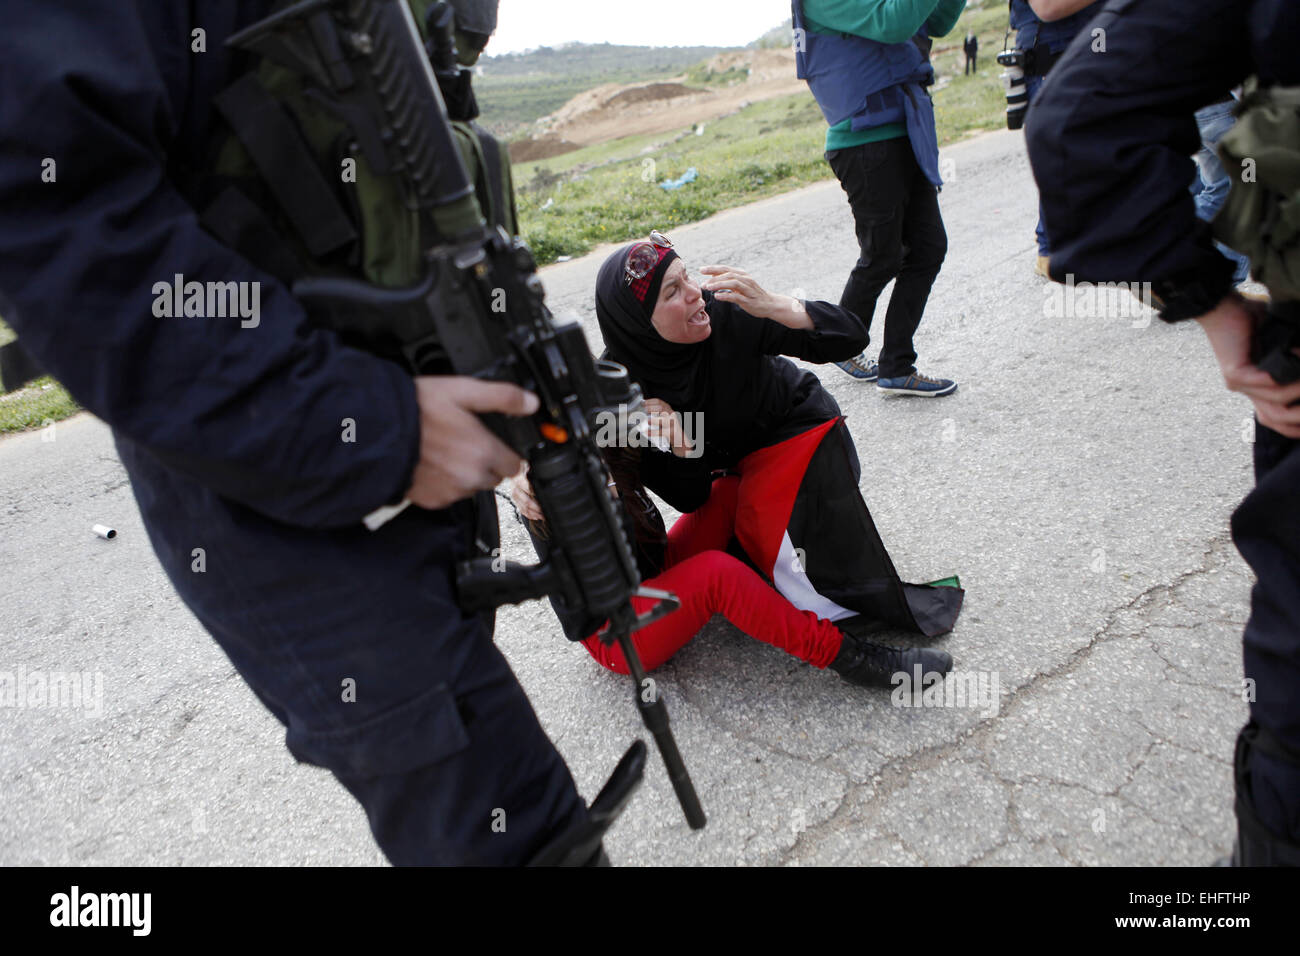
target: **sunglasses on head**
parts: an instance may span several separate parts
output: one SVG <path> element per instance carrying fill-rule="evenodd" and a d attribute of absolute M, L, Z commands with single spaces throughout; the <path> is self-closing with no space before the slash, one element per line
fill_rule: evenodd
<path fill-rule="evenodd" d="M 652 231 L 649 236 L 649 240 L 636 243 L 629 251 L 625 267 L 625 281 L 629 285 L 638 280 L 643 279 L 653 271 L 660 261 L 660 249 L 670 249 L 674 246 L 669 239 L 658 231 Z"/>

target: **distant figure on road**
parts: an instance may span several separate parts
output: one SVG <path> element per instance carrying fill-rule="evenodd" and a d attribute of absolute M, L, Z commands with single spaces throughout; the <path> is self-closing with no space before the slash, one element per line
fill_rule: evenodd
<path fill-rule="evenodd" d="M 963 46 L 966 57 L 964 75 L 974 74 L 977 70 L 976 60 L 979 46 L 977 37 L 972 33 L 968 33 Z"/>
<path fill-rule="evenodd" d="M 931 38 L 949 33 L 965 7 L 965 0 L 921 0 L 905 4 L 884 0 L 795 0 L 792 7 L 796 37 L 797 74 L 808 84 L 829 125 L 824 154 L 847 195 L 854 218 L 860 254 L 842 293 L 840 305 L 860 316 L 869 333 L 879 295 L 891 280 L 896 280 L 885 318 L 884 339 L 877 364 L 864 354 L 836 364 L 855 379 L 875 383 L 882 394 L 934 397 L 952 394 L 957 388 L 955 381 L 919 374 L 912 340 L 947 251 L 947 238 L 937 198 L 941 183 L 933 105 L 927 89 L 935 77 L 929 58 Z"/>

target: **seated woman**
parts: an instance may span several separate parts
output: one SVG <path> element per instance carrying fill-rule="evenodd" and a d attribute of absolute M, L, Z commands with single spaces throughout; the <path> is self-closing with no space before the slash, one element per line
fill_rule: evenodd
<path fill-rule="evenodd" d="M 605 357 L 623 363 L 647 395 L 646 408 L 667 440 L 664 450 L 603 449 L 635 541 L 643 582 L 676 593 L 683 607 L 633 635 L 647 669 L 660 665 L 694 636 L 712 614 L 720 613 L 746 633 L 861 685 L 886 686 L 899 670 L 946 673 L 952 658 L 939 650 L 889 648 L 866 640 L 861 630 L 889 624 L 931 636 L 948 631 L 960 605 L 961 589 L 906 585 L 899 581 L 857 490 L 857 459 L 837 405 L 812 372 L 801 372 L 780 353 L 824 363 L 858 354 L 866 336 L 857 317 L 837 306 L 769 294 L 742 270 L 706 266 L 708 292 L 692 281 L 666 238 L 653 232 L 650 241 L 623 247 L 606 260 L 597 282 L 597 313 L 607 346 Z M 621 652 L 595 636 L 603 621 L 581 621 L 555 600 L 565 630 L 609 669 L 627 671 Z M 526 479 L 516 479 L 513 498 L 522 515 L 533 522 L 534 544 L 546 533 Z M 685 515 L 668 531 L 645 490 L 648 486 Z M 703 416 L 701 447 L 693 447 L 676 413 L 683 410 Z M 734 538 L 767 579 L 725 551 Z M 796 551 L 794 541 L 817 543 Z M 634 598 L 639 614 L 649 604 Z M 714 477 L 719 468 L 739 473 Z"/>
<path fill-rule="evenodd" d="M 834 304 L 768 293 L 743 270 L 719 266 L 704 266 L 705 282 L 694 282 L 667 237 L 652 232 L 649 240 L 622 247 L 607 258 L 597 277 L 596 310 L 606 349 L 603 357 L 623 364 L 644 392 L 647 410 L 656 414 L 688 413 L 698 425 L 700 447 L 687 456 L 649 449 L 642 455 L 640 480 L 683 514 L 694 512 L 710 500 L 717 471 L 739 474 L 734 532 L 740 551 L 794 606 L 858 631 L 890 626 L 932 637 L 951 631 L 965 594 L 952 578 L 939 587 L 901 582 L 859 492 L 859 462 L 839 407 L 813 372 L 799 370 L 785 355 L 816 363 L 836 362 L 860 353 L 867 335 L 856 315 Z"/>
<path fill-rule="evenodd" d="M 751 568 L 724 550 L 734 535 L 739 476 L 717 478 L 710 496 L 699 509 L 680 518 L 666 534 L 663 519 L 640 482 L 640 449 L 604 449 L 615 495 L 619 496 L 644 585 L 674 592 L 682 607 L 635 632 L 632 640 L 647 672 L 660 666 L 695 636 L 714 614 L 720 614 L 747 635 L 774 645 L 822 670 L 828 667 L 856 685 L 888 687 L 895 672 L 947 673 L 953 661 L 947 653 L 926 648 L 898 649 L 875 644 L 848 633 L 813 612 L 796 608 Z M 602 666 L 621 674 L 629 673 L 621 647 L 603 643 L 597 632 L 606 622 L 583 620 L 554 597 L 552 603 L 568 638 L 580 642 Z M 545 551 L 546 526 L 525 474 L 513 480 L 512 498 L 540 554 Z M 673 415 L 660 412 L 656 423 L 674 455 L 685 456 L 691 449 Z M 649 609 L 654 600 L 634 597 L 632 603 L 638 615 Z"/>

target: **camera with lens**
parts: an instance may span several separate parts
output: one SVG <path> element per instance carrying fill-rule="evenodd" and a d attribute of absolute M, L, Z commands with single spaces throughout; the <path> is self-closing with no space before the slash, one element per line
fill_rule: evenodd
<path fill-rule="evenodd" d="M 1028 94 L 1025 82 L 1027 57 L 1026 52 L 1016 48 L 1004 50 L 996 55 L 996 61 L 1006 69 L 999 76 L 1003 83 L 1007 99 L 1006 116 L 1008 129 L 1015 130 L 1023 127 L 1028 100 Z"/>

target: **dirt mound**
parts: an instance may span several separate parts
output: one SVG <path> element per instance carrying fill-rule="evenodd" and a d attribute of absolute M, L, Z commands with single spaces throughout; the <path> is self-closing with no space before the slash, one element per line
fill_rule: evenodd
<path fill-rule="evenodd" d="M 564 154 L 579 148 L 577 144 L 552 134 L 545 134 L 515 141 L 509 144 L 510 159 L 512 163 L 541 160 Z"/>
<path fill-rule="evenodd" d="M 807 90 L 805 84 L 796 78 L 793 50 L 737 50 L 717 55 L 706 64 L 706 81 L 701 85 L 688 85 L 686 76 L 655 82 L 622 85 L 606 84 L 580 93 L 558 110 L 537 122 L 532 137 L 519 143 L 522 153 L 516 153 L 516 143 L 511 146 L 512 160 L 545 158 L 576 148 L 628 136 L 670 132 L 730 114 L 745 104 Z"/>
<path fill-rule="evenodd" d="M 631 105 L 663 101 L 682 96 L 689 96 L 698 92 L 680 83 L 663 82 L 625 88 L 604 101 L 603 109 L 616 109 Z"/>

